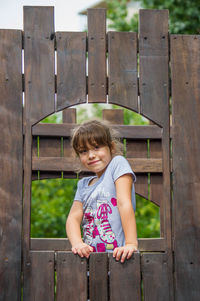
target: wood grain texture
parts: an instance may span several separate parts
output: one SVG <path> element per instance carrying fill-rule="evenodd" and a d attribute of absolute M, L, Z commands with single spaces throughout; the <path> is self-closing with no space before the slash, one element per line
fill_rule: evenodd
<path fill-rule="evenodd" d="M 124 113 L 122 109 L 103 109 L 102 112 L 102 119 L 107 121 L 111 124 L 113 125 L 114 124 L 123 125 L 124 123 Z"/>
<path fill-rule="evenodd" d="M 0 181 L 0 250 L 0 300 L 5 301 L 14 300 L 19 301 L 21 294 L 21 285 L 20 281 L 21 273 L 21 243 L 22 239 L 21 235 L 22 227 L 21 223 L 22 217 L 22 166 L 23 144 L 22 121 L 22 76 L 21 72 L 22 56 L 22 32 L 17 30 L 0 30 L 0 120 L 0 131 L 1 135 L 0 152 L 0 168 L 1 172 Z"/>
<path fill-rule="evenodd" d="M 29 261 L 25 265 L 24 274 L 24 278 L 23 299 L 25 301 L 53 301 L 54 299 L 54 252 L 48 251 L 31 251 Z"/>
<path fill-rule="evenodd" d="M 66 238 L 31 238 L 31 250 L 46 250 L 63 251 L 71 251 L 71 245 L 68 239 Z"/>
<path fill-rule="evenodd" d="M 137 112 L 138 110 L 138 77 L 137 72 L 137 34 L 132 32 L 116 32 L 108 32 L 108 67 L 109 85 L 108 87 L 109 103 L 120 105 L 124 107 L 128 108 Z"/>
<path fill-rule="evenodd" d="M 97 253 L 99 254 L 91 253 L 89 259 L 89 300 L 92 301 L 101 301 L 108 300 L 108 254 L 106 253 Z"/>
<path fill-rule="evenodd" d="M 157 126 L 139 126 L 119 125 L 121 124 L 115 125 L 115 124 L 111 127 L 119 132 L 119 137 L 121 138 L 140 139 L 144 140 L 145 139 L 161 139 L 162 135 L 162 129 Z M 33 127 L 33 135 L 36 136 L 53 136 L 66 137 L 70 137 L 71 133 L 71 132 L 76 125 L 77 124 L 51 124 L 41 123 L 34 126 Z"/>
<path fill-rule="evenodd" d="M 52 157 L 45 157 L 35 158 L 34 156 L 32 164 L 32 170 L 36 170 L 40 169 L 40 171 L 64 171 L 69 172 L 75 170 L 76 170 L 77 166 L 76 165 L 76 160 L 73 159 L 73 157 L 69 158 L 63 158 L 65 157 L 60 158 Z M 128 159 L 128 161 L 135 172 L 141 173 L 156 172 L 154 173 L 162 172 L 162 160 L 160 159 L 139 159 L 135 158 L 137 159 Z M 87 169 L 83 168 L 82 167 L 82 171 L 87 171 Z"/>
<path fill-rule="evenodd" d="M 163 199 L 163 177 L 161 173 L 159 175 L 159 173 L 157 174 L 151 174 L 150 177 L 150 200 L 156 204 L 159 205 L 161 200 Z M 162 158 L 162 144 L 160 140 L 150 140 L 150 158 Z M 164 232 L 162 231 L 161 231 L 162 233 Z"/>
<path fill-rule="evenodd" d="M 56 239 L 54 238 L 50 239 L 40 238 L 42 239 L 36 238 L 31 238 L 31 250 L 44 250 L 65 251 L 69 251 L 71 250 L 71 246 L 69 240 L 66 238 L 62 238 Z M 151 252 L 156 251 L 154 252 L 160 251 L 164 251 L 165 249 L 165 240 L 162 238 L 141 238 L 143 239 L 139 239 L 139 247 L 140 251 L 147 251 Z"/>
<path fill-rule="evenodd" d="M 140 140 L 130 139 L 126 139 L 126 158 L 129 160 L 130 157 L 134 159 L 130 159 L 131 160 L 138 158 L 142 158 L 147 159 L 148 155 L 148 149 L 147 140 Z M 136 182 L 134 183 L 135 187 L 135 192 L 141 196 L 147 199 L 149 198 L 148 191 L 149 191 L 148 186 L 148 174 L 143 172 L 144 173 L 137 173 L 136 178 Z M 137 172 L 136 168 L 132 170 L 135 172 Z"/>
<path fill-rule="evenodd" d="M 75 255 L 71 252 L 57 252 L 57 280 L 56 301 L 72 301 L 76 300 L 85 301 L 87 300 L 87 262 L 86 258 L 81 258 L 77 255 Z"/>
<path fill-rule="evenodd" d="M 51 137 L 39 137 L 39 158 L 48 157 L 46 156 L 53 157 L 61 157 L 62 152 L 61 147 L 61 138 Z M 61 172 L 53 172 L 49 170 L 50 171 L 42 171 L 39 169 L 40 172 L 39 175 L 40 180 L 44 179 L 55 178 L 61 178 Z"/>
<path fill-rule="evenodd" d="M 57 57 L 57 106 L 56 110 L 58 111 L 70 106 L 86 102 L 86 32 L 57 32 L 56 35 Z"/>
<path fill-rule="evenodd" d="M 55 112 L 55 62 L 54 47 L 55 49 L 54 40 L 54 7 L 38 7 L 24 6 L 24 65 L 25 87 L 25 123 L 29 122 L 32 125 L 36 123 L 48 115 Z"/>
<path fill-rule="evenodd" d="M 141 264 L 143 283 L 144 300 L 147 301 L 157 300 L 162 301 L 169 301 L 173 300 L 172 272 L 171 261 L 167 254 L 163 253 L 144 253 L 142 255 Z"/>
<path fill-rule="evenodd" d="M 113 257 L 112 254 L 109 254 L 109 259 L 110 279 L 110 301 L 141 300 L 141 290 L 140 267 L 140 254 L 138 253 L 134 253 L 134 255 L 130 259 L 126 261 L 122 264 L 121 262 L 117 262 Z"/>
<path fill-rule="evenodd" d="M 106 9 L 88 9 L 88 102 L 106 102 L 107 81 L 106 70 Z"/>
<path fill-rule="evenodd" d="M 200 259 L 199 255 L 200 245 L 200 204 L 199 200 L 200 182 L 200 163 L 199 159 L 200 147 L 200 117 L 200 37 L 192 35 L 188 36 L 181 36 L 171 35 L 171 54 L 172 76 L 173 141 L 173 213 L 174 235 L 175 273 L 175 282 L 176 300 L 198 300 L 200 293 L 199 278 L 200 280 Z"/>
<path fill-rule="evenodd" d="M 168 119 L 169 100 L 168 65 L 169 58 L 168 57 L 168 10 L 140 10 L 139 19 L 140 17 L 139 25 L 140 23 L 139 32 L 139 44 L 140 66 L 139 87 L 140 85 L 140 103 L 141 105 L 140 110 L 141 114 L 145 116 L 159 125 L 164 126 L 166 118 Z"/>
<path fill-rule="evenodd" d="M 72 132 L 69 134 L 71 134 L 70 137 L 63 137 L 63 157 L 68 157 L 66 158 L 72 157 L 76 157 L 75 153 L 71 145 L 71 138 Z M 76 109 L 74 109 L 68 108 L 70 109 L 65 109 L 63 112 L 63 123 L 71 124 L 76 124 Z M 70 171 L 72 172 L 64 172 L 63 175 L 64 178 L 77 178 L 77 174 L 75 170 Z"/>

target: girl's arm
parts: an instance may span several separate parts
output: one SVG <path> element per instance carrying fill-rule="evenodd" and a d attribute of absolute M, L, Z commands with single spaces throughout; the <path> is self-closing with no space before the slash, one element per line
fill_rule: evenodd
<path fill-rule="evenodd" d="M 132 255 L 134 251 L 137 251 L 138 245 L 137 238 L 136 223 L 135 216 L 132 204 L 131 197 L 133 179 L 131 174 L 125 174 L 117 179 L 115 182 L 116 188 L 117 204 L 119 211 L 121 219 L 123 229 L 125 236 L 125 246 L 114 249 L 113 255 L 118 261 L 121 257 L 121 262 L 125 262 L 123 261 L 127 258 L 128 260 Z"/>
<path fill-rule="evenodd" d="M 72 253 L 77 254 L 82 257 L 86 257 L 88 258 L 90 253 L 93 251 L 92 247 L 91 247 L 83 242 L 81 235 L 81 231 L 80 227 L 83 216 L 83 208 L 82 203 L 78 201 L 74 201 L 67 219 L 66 224 L 66 232 L 72 246 Z"/>

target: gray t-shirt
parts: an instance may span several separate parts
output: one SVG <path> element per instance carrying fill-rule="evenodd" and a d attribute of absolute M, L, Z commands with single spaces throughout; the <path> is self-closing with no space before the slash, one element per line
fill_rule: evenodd
<path fill-rule="evenodd" d="M 93 185 L 88 185 L 95 176 L 85 177 L 79 181 L 77 191 L 74 200 L 79 201 L 83 203 L 83 218 L 82 222 L 84 242 L 92 246 L 95 253 L 96 252 L 112 252 L 115 247 L 123 246 L 125 243 L 125 239 L 120 216 L 117 206 L 115 182 L 119 177 L 125 174 L 132 174 L 134 182 L 135 180 L 135 176 L 127 160 L 122 156 L 115 156 L 111 161 L 102 175 Z M 134 183 L 132 186 L 132 204 L 135 211 L 135 196 Z"/>

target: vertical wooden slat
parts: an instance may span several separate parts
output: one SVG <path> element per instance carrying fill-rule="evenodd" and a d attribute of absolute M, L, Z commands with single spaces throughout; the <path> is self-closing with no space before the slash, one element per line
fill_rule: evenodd
<path fill-rule="evenodd" d="M 74 151 L 71 146 L 69 138 L 63 138 L 63 156 L 68 158 L 71 157 L 72 159 L 72 161 L 74 161 L 74 157 L 75 155 Z M 76 124 L 76 109 L 65 109 L 63 112 L 63 123 L 71 123 Z M 68 173 L 66 172 L 63 173 L 63 177 L 66 178 L 77 178 L 76 167 L 77 166 L 72 166 L 71 172 Z"/>
<path fill-rule="evenodd" d="M 170 258 L 168 258 L 167 254 L 157 253 L 145 253 L 142 255 L 141 266 L 142 270 L 143 286 L 144 300 L 147 301 L 157 300 L 162 301 L 169 301 L 173 300 L 173 294 L 172 277 L 168 277 L 171 275 L 171 262 Z"/>
<path fill-rule="evenodd" d="M 57 111 L 73 105 L 82 103 L 86 102 L 86 33 L 78 32 L 57 32 L 56 35 L 57 57 Z"/>
<path fill-rule="evenodd" d="M 163 197 L 162 198 L 163 188 L 163 179 L 162 174 L 151 174 L 150 177 L 150 200 L 156 204 L 160 205 L 160 201 Z M 161 159 L 162 159 L 162 147 L 161 140 L 150 140 L 150 158 Z M 163 231 L 160 232 L 163 233 Z"/>
<path fill-rule="evenodd" d="M 108 33 L 108 59 L 109 87 L 108 86 L 109 103 L 116 104 L 131 109 L 137 112 L 138 110 L 138 105 L 137 66 L 137 34 L 132 32 L 113 32 Z"/>
<path fill-rule="evenodd" d="M 53 137 L 40 137 L 39 142 L 39 157 L 61 157 L 61 138 Z M 50 172 L 40 171 L 40 179 L 59 178 L 61 177 L 61 172 L 56 172 L 48 171 Z"/>
<path fill-rule="evenodd" d="M 54 251 L 30 251 L 30 261 L 26 263 L 24 271 L 24 278 L 23 299 L 25 301 L 53 301 L 54 299 Z"/>
<path fill-rule="evenodd" d="M 200 258 L 199 254 L 200 246 L 200 204 L 199 200 L 200 184 L 200 162 L 199 158 L 200 150 L 200 57 L 200 36 L 181 36 L 171 35 L 171 57 L 172 79 L 172 98 L 173 136 L 172 140 L 173 150 L 173 213 L 174 235 L 175 273 L 175 288 L 176 300 L 186 301 L 187 300 L 198 300 L 200 295 L 200 288 L 199 284 L 200 274 Z"/>
<path fill-rule="evenodd" d="M 130 158 L 146 158 L 148 157 L 148 153 L 147 140 L 140 140 L 126 139 L 126 155 L 127 159 Z M 136 176 L 135 189 L 136 193 L 145 198 L 148 199 L 148 174 L 142 173 L 137 173 Z"/>
<path fill-rule="evenodd" d="M 54 113 L 55 109 L 55 62 L 54 47 L 55 49 L 54 40 L 54 7 L 32 7 L 24 6 L 24 59 L 25 89 L 25 123 L 30 122 L 31 125 L 39 121 L 48 115 Z"/>
<path fill-rule="evenodd" d="M 105 120 L 112 124 L 120 124 L 120 125 L 124 124 L 124 119 L 123 110 L 121 109 L 103 109 L 102 112 L 102 116 L 103 120 Z"/>
<path fill-rule="evenodd" d="M 108 300 L 108 257 L 107 253 L 98 253 L 100 254 L 92 253 L 94 254 L 90 254 L 89 263 L 89 300 L 92 301 L 103 301 Z"/>
<path fill-rule="evenodd" d="M 88 102 L 106 102 L 106 92 L 107 88 L 106 71 L 106 9 L 88 9 Z"/>
<path fill-rule="evenodd" d="M 134 253 L 133 257 L 122 264 L 122 263 L 116 261 L 112 256 L 112 253 L 109 257 L 110 279 L 110 300 L 113 301 L 122 301 L 120 300 L 126 301 L 135 300 L 140 301 L 141 299 L 141 289 L 140 266 L 140 254 L 136 253 Z"/>
<path fill-rule="evenodd" d="M 0 120 L 0 133 L 1 137 L 0 148 L 0 168 L 1 172 L 0 181 L 0 267 L 0 300 L 3 301 L 15 300 L 19 301 L 21 293 L 20 281 L 21 273 L 21 246 L 22 214 L 22 176 L 23 172 L 22 167 L 23 138 L 22 127 L 22 50 L 22 35 L 21 31 L 11 30 L 0 30 Z"/>
<path fill-rule="evenodd" d="M 38 138 L 39 137 L 36 136 L 32 137 L 32 157 L 38 157 Z M 38 178 L 38 171 L 32 171 L 32 180 L 37 180 Z"/>
<path fill-rule="evenodd" d="M 169 86 L 168 81 L 168 60 L 169 62 L 168 53 L 168 10 L 140 10 L 139 35 L 140 73 L 139 81 L 140 89 L 140 103 L 141 107 L 140 110 L 143 115 L 160 125 L 165 124 L 165 120 L 168 119 L 168 112 L 169 108 L 168 93 Z"/>
<path fill-rule="evenodd" d="M 77 255 L 75 255 L 71 252 L 57 252 L 57 278 L 56 301 L 72 301 L 76 300 L 85 301 L 87 300 L 87 262 L 86 258 L 81 258 Z"/>
<path fill-rule="evenodd" d="M 170 185 L 170 137 L 169 132 L 170 128 L 169 123 L 169 68 L 168 31 L 168 10 L 140 10 L 139 46 L 140 58 L 140 95 L 141 113 L 148 118 L 159 125 L 163 128 L 162 144 L 163 172 L 163 197 L 160 203 L 160 218 L 162 234 L 166 240 L 166 249 L 171 249 L 171 228 Z"/>

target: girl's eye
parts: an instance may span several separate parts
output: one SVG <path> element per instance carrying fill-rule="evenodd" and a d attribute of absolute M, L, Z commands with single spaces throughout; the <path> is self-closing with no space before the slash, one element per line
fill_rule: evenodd
<path fill-rule="evenodd" d="M 84 154 L 88 151 L 85 149 L 81 150 L 80 149 L 79 154 Z"/>

